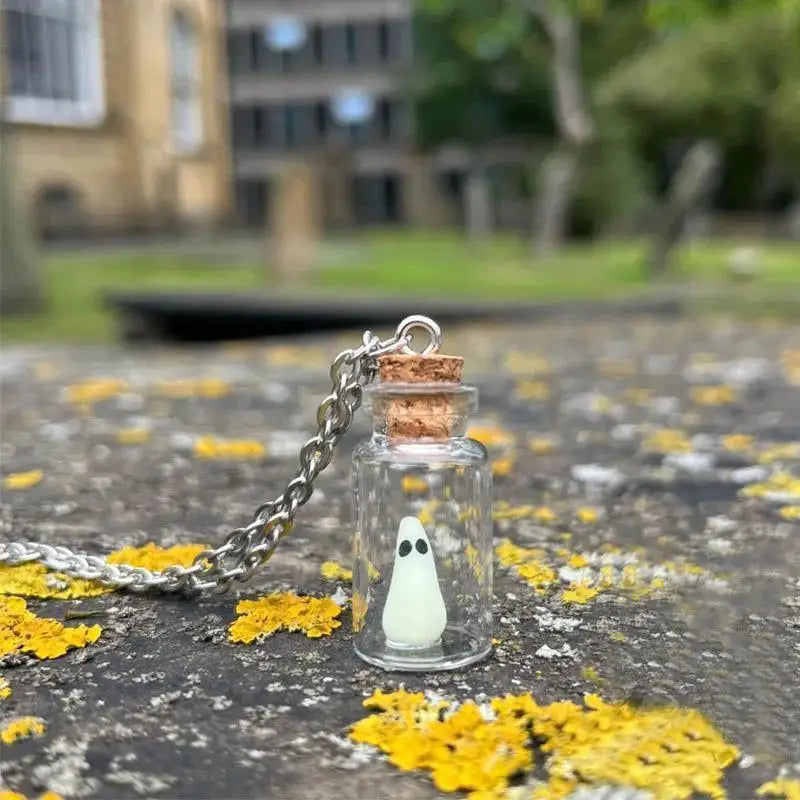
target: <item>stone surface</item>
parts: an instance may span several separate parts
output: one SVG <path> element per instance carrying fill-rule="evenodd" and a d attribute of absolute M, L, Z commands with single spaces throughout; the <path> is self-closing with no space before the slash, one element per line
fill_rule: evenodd
<path fill-rule="evenodd" d="M 191 600 L 117 593 L 72 601 L 28 601 L 29 609 L 63 621 L 67 611 L 92 613 L 84 622 L 105 628 L 98 642 L 49 662 L 9 655 L 0 666 L 14 693 L 0 704 L 0 718 L 29 715 L 46 720 L 46 735 L 7 746 L 2 753 L 2 782 L 30 796 L 47 787 L 69 798 L 327 798 L 422 798 L 439 796 L 426 777 L 405 774 L 348 743 L 347 726 L 365 714 L 360 701 L 376 688 L 425 688 L 463 698 L 529 690 L 540 701 L 579 700 L 584 691 L 649 704 L 676 703 L 703 710 L 747 758 L 727 772 L 729 797 L 747 798 L 782 766 L 800 763 L 800 524 L 762 493 L 740 495 L 743 485 L 777 472 L 799 472 L 800 457 L 788 444 L 800 441 L 800 328 L 768 323 L 627 320 L 445 329 L 446 351 L 466 355 L 465 380 L 481 387 L 481 424 L 504 431 L 488 445 L 508 462 L 496 479 L 495 500 L 539 510 L 498 515 L 494 533 L 526 547 L 594 554 L 609 543 L 626 552 L 642 547 L 654 564 L 683 558 L 707 571 L 704 578 L 640 598 L 610 591 L 582 604 L 565 605 L 557 592 L 540 596 L 511 569 L 495 569 L 495 656 L 468 670 L 436 676 L 387 674 L 358 662 L 350 647 L 348 608 L 341 628 L 321 640 L 282 632 L 249 647 L 226 640 L 237 599 L 279 589 L 333 596 L 338 586 L 319 577 L 323 561 L 350 562 L 349 452 L 369 428 L 363 413 L 299 516 L 295 530 L 256 578 L 230 595 Z M 1 537 L 63 544 L 96 554 L 143 543 L 219 542 L 230 528 L 249 520 L 253 507 L 278 493 L 295 469 L 297 449 L 310 434 L 316 405 L 327 392 L 327 365 L 337 351 L 360 343 L 360 332 L 325 339 L 195 350 L 7 349 L 2 358 L 2 451 L 4 475 L 42 469 L 43 479 L 30 488 L 4 490 Z M 266 446 L 266 456 L 243 445 L 216 450 L 228 458 L 197 458 L 193 442 L 209 434 L 224 440 L 256 440 Z M 667 460 L 675 452 L 703 457 Z"/>

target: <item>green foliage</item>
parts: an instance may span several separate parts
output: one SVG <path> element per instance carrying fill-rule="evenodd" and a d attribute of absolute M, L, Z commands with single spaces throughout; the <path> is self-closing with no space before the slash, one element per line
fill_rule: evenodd
<path fill-rule="evenodd" d="M 800 124 L 800 45 L 799 16 L 760 6 L 724 17 L 699 22 L 679 35 L 670 37 L 619 68 L 599 88 L 597 97 L 599 104 L 624 116 L 637 129 L 640 142 L 654 137 L 662 141 L 678 137 L 685 139 L 710 137 L 727 146 L 740 146 L 746 143 L 766 142 L 785 154 L 791 152 Z"/>
<path fill-rule="evenodd" d="M 416 103 L 417 134 L 423 147 L 455 141 L 477 144 L 508 136 L 552 135 L 552 122 L 550 88 L 546 54 L 533 21 L 521 14 L 521 5 L 493 0 L 478 2 L 474 0 L 420 0 L 416 22 L 418 74 L 412 87 Z"/>
<path fill-rule="evenodd" d="M 573 208 L 574 225 L 580 233 L 597 235 L 615 227 L 626 228 L 647 207 L 653 190 L 647 173 L 632 148 L 623 128 L 618 122 L 602 118 L 598 126 L 598 136 L 584 155 L 580 178 L 574 197 Z"/>

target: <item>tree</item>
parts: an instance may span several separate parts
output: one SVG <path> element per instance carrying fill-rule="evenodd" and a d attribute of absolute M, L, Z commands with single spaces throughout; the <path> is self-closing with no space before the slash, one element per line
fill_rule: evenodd
<path fill-rule="evenodd" d="M 659 211 L 650 260 L 653 273 L 666 271 L 690 210 L 713 186 L 720 152 L 744 150 L 763 153 L 769 161 L 793 172 L 796 185 L 800 186 L 800 148 L 797 135 L 800 124 L 800 14 L 778 3 L 764 4 L 744 3 L 740 8 L 719 12 L 690 26 L 673 27 L 669 36 L 612 72 L 597 89 L 597 105 L 626 119 L 632 146 L 642 153 L 662 153 L 670 143 L 682 143 L 683 157 Z"/>
<path fill-rule="evenodd" d="M 475 151 L 499 131 L 547 152 L 538 166 L 534 204 L 534 252 L 551 250 L 563 240 L 576 199 L 593 195 L 586 179 L 603 160 L 606 183 L 611 165 L 628 181 L 631 196 L 641 196 L 642 178 L 636 174 L 635 147 L 644 128 L 658 131 L 669 111 L 708 99 L 711 84 L 719 94 L 707 104 L 716 111 L 714 129 L 726 125 L 725 116 L 741 119 L 753 102 L 748 94 L 729 97 L 724 87 L 726 58 L 715 66 L 711 57 L 704 62 L 700 47 L 694 44 L 696 30 L 724 29 L 728 22 L 759 13 L 796 14 L 793 0 L 499 0 L 418 0 L 420 25 L 430 35 L 420 49 L 429 95 L 438 97 L 438 115 L 451 123 L 438 129 L 438 138 L 462 138 L 468 130 Z M 477 112 L 466 123 L 457 106 L 460 95 L 472 101 L 480 98 L 484 108 L 505 109 L 514 104 L 528 112 L 519 115 L 526 124 L 509 127 L 505 113 L 495 113 L 492 126 L 476 127 Z M 790 91 L 782 104 L 772 104 L 773 127 L 790 147 L 792 124 L 784 108 L 800 104 Z M 710 127 L 693 125 L 685 149 L 704 139 L 714 140 Z M 693 163 L 708 163 L 695 154 L 710 152 L 704 144 L 694 150 Z M 678 128 L 688 119 L 680 112 L 669 119 Z M 703 192 L 675 192 L 675 197 L 699 197 Z M 525 91 L 534 84 L 539 90 L 525 101 Z M 666 84 L 672 104 L 660 102 Z M 755 80 L 737 73 L 744 87 Z M 419 117 L 424 123 L 427 108 L 423 103 Z M 670 58 L 654 55 L 668 48 Z M 646 111 L 647 123 L 638 118 L 640 110 Z M 787 43 L 795 32 L 790 31 L 781 38 Z M 729 34 L 717 33 L 717 42 Z M 714 170 L 701 170 L 710 178 Z"/>
<path fill-rule="evenodd" d="M 418 116 L 423 144 L 434 144 L 444 141 L 467 141 L 476 158 L 482 147 L 493 140 L 510 138 L 528 145 L 535 164 L 533 214 L 534 252 L 553 250 L 566 236 L 572 204 L 581 183 L 582 159 L 604 135 L 598 128 L 585 75 L 585 61 L 598 73 L 608 69 L 610 64 L 634 51 L 641 41 L 645 20 L 640 8 L 626 0 L 611 0 L 605 10 L 596 3 L 574 0 L 418 0 L 419 53 L 426 80 L 417 84 Z"/>
<path fill-rule="evenodd" d="M 477 0 L 421 0 L 417 23 L 417 74 L 413 83 L 417 138 L 423 147 L 457 143 L 466 148 L 469 158 L 464 189 L 467 230 L 472 238 L 484 238 L 491 229 L 489 182 L 485 150 L 487 145 L 522 137 L 529 140 L 550 135 L 551 123 L 549 88 L 546 76 L 546 60 L 527 32 L 512 23 L 511 16 L 495 17 L 487 26 L 485 5 Z M 509 37 L 518 35 L 521 41 L 528 41 L 526 58 L 522 58 L 520 51 L 508 46 Z M 497 0 L 488 0 L 491 13 L 502 14 L 503 4 Z"/>

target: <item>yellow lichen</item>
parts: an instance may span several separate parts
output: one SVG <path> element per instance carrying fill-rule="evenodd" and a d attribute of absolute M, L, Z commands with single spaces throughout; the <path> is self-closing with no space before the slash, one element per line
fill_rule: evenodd
<path fill-rule="evenodd" d="M 779 511 L 780 516 L 784 519 L 791 521 L 800 520 L 800 505 L 783 506 Z"/>
<path fill-rule="evenodd" d="M 4 477 L 3 482 L 3 488 L 11 490 L 23 490 L 31 488 L 39 484 L 43 478 L 43 470 L 35 469 L 29 471 L 12 473 Z"/>
<path fill-rule="evenodd" d="M 533 376 L 547 374 L 552 370 L 549 361 L 544 357 L 538 354 L 534 353 L 518 351 L 510 351 L 506 357 L 506 367 L 512 374 L 519 375 Z"/>
<path fill-rule="evenodd" d="M 517 545 L 508 539 L 504 539 L 495 549 L 495 554 L 501 566 L 508 567 L 515 566 L 534 559 L 538 560 L 545 556 L 545 551 L 541 549 L 525 548 Z"/>
<path fill-rule="evenodd" d="M 573 584 L 563 591 L 561 596 L 561 600 L 566 603 L 585 604 L 599 594 L 600 590 L 582 583 L 580 584 Z"/>
<path fill-rule="evenodd" d="M 576 515 L 581 522 L 588 523 L 594 523 L 598 521 L 599 517 L 598 512 L 594 509 L 586 507 L 582 507 L 577 510 Z"/>
<path fill-rule="evenodd" d="M 230 382 L 217 378 L 203 378 L 195 380 L 163 380 L 154 384 L 153 389 L 154 393 L 165 397 L 180 398 L 202 397 L 214 399 L 225 396 L 231 392 Z"/>
<path fill-rule="evenodd" d="M 354 590 L 351 602 L 352 622 L 352 629 L 355 633 L 361 630 L 366 616 L 367 606 L 365 594 Z"/>
<path fill-rule="evenodd" d="M 27 800 L 25 795 L 11 791 L 0 789 L 0 800 Z M 52 791 L 48 791 L 38 797 L 38 800 L 63 800 L 62 796 Z"/>
<path fill-rule="evenodd" d="M 551 390 L 548 383 L 542 380 L 524 379 L 517 382 L 515 389 L 515 395 L 518 399 L 525 400 L 545 400 L 549 398 L 551 394 Z"/>
<path fill-rule="evenodd" d="M 466 559 L 473 573 L 479 582 L 483 582 L 485 578 L 485 572 L 483 560 L 481 553 L 472 543 L 468 543 L 466 549 Z"/>
<path fill-rule="evenodd" d="M 549 454 L 555 450 L 556 444 L 554 440 L 546 437 L 534 437 L 528 442 L 529 449 L 534 453 L 540 455 Z"/>
<path fill-rule="evenodd" d="M 757 795 L 760 797 L 784 798 L 786 800 L 800 800 L 800 779 L 793 779 L 779 778 L 762 784 L 757 790 Z"/>
<path fill-rule="evenodd" d="M 12 690 L 7 680 L 2 676 L 0 676 L 0 699 L 6 699 L 11 696 Z"/>
<path fill-rule="evenodd" d="M 39 718 L 30 716 L 26 716 L 13 719 L 0 730 L 0 739 L 4 744 L 8 745 L 13 743 L 20 739 L 39 736 L 43 735 L 46 729 L 44 721 Z"/>
<path fill-rule="evenodd" d="M 508 455 L 492 460 L 492 474 L 496 477 L 506 477 L 511 474 L 515 463 L 513 456 Z"/>
<path fill-rule="evenodd" d="M 567 559 L 567 565 L 574 568 L 578 569 L 589 566 L 589 560 L 583 555 L 578 553 L 570 555 Z"/>
<path fill-rule="evenodd" d="M 94 581 L 73 578 L 61 573 L 49 571 L 39 563 L 25 563 L 12 566 L 0 565 L 0 595 L 14 595 L 26 597 L 61 599 L 69 599 L 94 596 L 107 593 L 113 590 Z"/>
<path fill-rule="evenodd" d="M 722 437 L 722 445 L 724 449 L 733 452 L 747 452 L 752 448 L 754 441 L 754 437 L 747 434 L 731 434 Z"/>
<path fill-rule="evenodd" d="M 469 428 L 467 435 L 471 438 L 476 440 L 488 448 L 495 448 L 508 447 L 514 444 L 514 436 L 508 431 L 496 426 L 473 426 Z"/>
<path fill-rule="evenodd" d="M 770 446 L 766 448 L 759 454 L 758 459 L 759 463 L 764 464 L 770 464 L 777 461 L 796 460 L 800 460 L 800 442 L 790 442 Z"/>
<path fill-rule="evenodd" d="M 530 505 L 516 506 L 510 506 L 506 501 L 500 501 L 493 507 L 492 517 L 496 520 L 507 520 L 534 519 L 541 522 L 552 522 L 556 520 L 557 516 L 553 510 L 546 506 L 534 506 Z"/>
<path fill-rule="evenodd" d="M 471 800 L 503 797 L 510 777 L 530 771 L 536 762 L 534 748 L 539 746 L 548 778 L 531 796 L 540 800 L 560 800 L 581 787 L 608 785 L 632 786 L 650 792 L 656 800 L 686 800 L 696 792 L 714 798 L 725 797 L 721 784 L 724 769 L 734 763 L 739 753 L 700 713 L 692 709 L 666 708 L 637 709 L 626 704 L 609 704 L 596 695 L 586 695 L 583 707 L 567 700 L 541 706 L 528 694 L 498 697 L 491 700 L 489 715 L 471 700 L 458 705 L 445 700 L 429 701 L 422 695 L 400 690 L 386 694 L 378 691 L 363 704 L 379 712 L 357 721 L 350 729 L 351 740 L 377 747 L 388 755 L 389 762 L 403 771 L 424 770 L 442 792 L 469 791 Z"/>
<path fill-rule="evenodd" d="M 435 513 L 440 505 L 439 501 L 435 499 L 431 499 L 424 504 L 417 513 L 417 517 L 422 524 L 426 526 L 433 524 L 435 517 Z"/>
<path fill-rule="evenodd" d="M 664 454 L 688 452 L 692 450 L 692 445 L 690 440 L 684 432 L 673 429 L 658 429 L 650 434 L 644 441 L 643 445 L 645 450 Z"/>
<path fill-rule="evenodd" d="M 405 475 L 402 480 L 402 488 L 404 493 L 409 494 L 416 494 L 429 492 L 429 485 L 425 479 L 414 475 Z"/>
<path fill-rule="evenodd" d="M 423 694 L 413 694 L 401 690 L 385 694 L 379 690 L 364 702 L 365 707 L 380 711 L 361 719 L 352 726 L 350 736 L 353 741 L 378 747 L 388 755 L 389 762 L 403 771 L 428 770 L 437 789 L 444 792 L 488 790 L 505 785 L 509 776 L 532 766 L 532 755 L 527 746 L 528 734 L 513 716 L 486 721 L 476 703 L 466 702 L 443 719 L 439 716 L 448 710 L 447 702 L 428 703 Z"/>
<path fill-rule="evenodd" d="M 602 678 L 595 666 L 588 665 L 581 669 L 581 675 L 583 679 L 597 686 L 601 686 L 606 683 Z"/>
<path fill-rule="evenodd" d="M 689 581 L 707 575 L 706 570 L 698 565 L 683 561 L 669 561 L 659 564 L 649 562 L 644 551 L 635 550 L 623 555 L 618 548 L 606 546 L 603 554 L 574 553 L 564 546 L 553 549 L 553 563 L 548 563 L 546 550 L 522 548 L 505 538 L 494 550 L 500 566 L 513 569 L 517 575 L 528 582 L 541 595 L 558 588 L 563 589 L 560 599 L 567 603 L 585 604 L 601 593 L 613 591 L 624 594 L 638 601 L 677 583 Z"/>
<path fill-rule="evenodd" d="M 796 499 L 800 500 L 800 479 L 787 472 L 775 472 L 766 481 L 749 484 L 739 491 L 743 496 L 761 498 L 769 500 L 773 499 L 785 502 Z"/>
<path fill-rule="evenodd" d="M 99 625 L 66 627 L 56 620 L 47 618 L 41 618 L 28 610 L 24 598 L 0 596 L 0 657 L 16 652 L 29 653 L 40 659 L 58 658 L 72 648 L 81 648 L 98 640 L 102 630 Z"/>
<path fill-rule="evenodd" d="M 626 401 L 632 404 L 643 406 L 648 404 L 652 397 L 652 392 L 650 389 L 637 387 L 631 387 L 626 389 L 623 396 Z"/>
<path fill-rule="evenodd" d="M 533 734 L 546 740 L 541 749 L 550 755 L 546 763 L 550 781 L 564 782 L 548 794 L 540 792 L 538 797 L 562 798 L 583 784 L 596 785 L 610 784 L 634 786 L 649 791 L 658 800 L 683 800 L 697 793 L 716 798 L 725 797 L 721 782 L 724 769 L 734 763 L 738 756 L 736 747 L 728 743 L 709 721 L 695 710 L 672 708 L 636 709 L 624 704 L 609 704 L 594 694 L 585 697 L 586 710 L 571 703 L 555 703 L 546 708 L 545 718 L 533 716 Z"/>
<path fill-rule="evenodd" d="M 156 571 L 160 571 L 172 566 L 190 567 L 194 562 L 197 556 L 206 549 L 206 545 L 194 543 L 177 544 L 167 548 L 163 548 L 150 542 L 140 547 L 124 547 L 114 552 L 107 557 L 108 562 L 116 564 L 124 564 Z"/>
<path fill-rule="evenodd" d="M 266 453 L 265 445 L 255 440 L 244 439 L 240 440 L 221 440 L 209 435 L 200 438 L 194 443 L 194 456 L 201 459 L 221 460 L 254 459 L 263 457 Z"/>
<path fill-rule="evenodd" d="M 149 439 L 151 431 L 147 428 L 121 428 L 116 433 L 116 439 L 119 444 L 126 445 L 132 445 L 145 444 Z"/>
<path fill-rule="evenodd" d="M 95 378 L 68 386 L 66 390 L 66 397 L 69 402 L 79 406 L 90 406 L 95 403 L 105 401 L 124 392 L 128 389 L 128 384 L 121 380 L 110 378 Z"/>
<path fill-rule="evenodd" d="M 705 406 L 716 406 L 730 404 L 736 400 L 736 395 L 735 391 L 732 387 L 725 385 L 709 385 L 705 386 L 698 386 L 690 388 L 690 396 L 692 400 L 696 405 Z"/>
<path fill-rule="evenodd" d="M 537 549 L 531 549 L 520 547 L 506 539 L 495 549 L 495 553 L 501 566 L 513 568 L 516 573 L 539 593 L 543 593 L 556 582 L 557 576 L 555 570 L 541 559 L 544 555 L 544 551 Z"/>
<path fill-rule="evenodd" d="M 341 614 L 341 608 L 329 597 L 319 598 L 297 595 L 291 592 L 272 593 L 256 600 L 241 600 L 236 607 L 236 612 L 240 616 L 229 626 L 229 637 L 231 641 L 247 644 L 271 635 L 278 630 L 303 631 L 309 639 L 328 635 L 341 624 L 336 618 Z"/>
<path fill-rule="evenodd" d="M 40 564 L 28 563 L 14 566 L 0 565 L 0 595 L 11 595 L 49 599 L 71 599 L 96 596 L 114 591 L 98 582 L 71 577 L 62 573 L 50 571 Z M 189 567 L 206 546 L 199 544 L 182 544 L 165 548 L 149 543 L 141 547 L 125 547 L 110 554 L 107 559 L 110 563 L 123 564 L 155 570 L 162 570 L 175 565 Z"/>
<path fill-rule="evenodd" d="M 634 361 L 630 359 L 620 358 L 601 358 L 596 361 L 595 367 L 598 373 L 603 377 L 619 379 L 634 376 L 636 369 L 636 365 Z"/>
<path fill-rule="evenodd" d="M 352 570 L 346 568 L 334 561 L 326 561 L 321 565 L 320 570 L 321 575 L 325 580 L 332 581 L 351 581 L 353 576 Z"/>

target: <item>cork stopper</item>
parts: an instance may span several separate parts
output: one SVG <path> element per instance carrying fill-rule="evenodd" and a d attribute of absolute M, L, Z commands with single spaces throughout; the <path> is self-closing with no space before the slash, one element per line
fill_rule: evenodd
<path fill-rule="evenodd" d="M 390 389 L 392 385 L 402 386 L 404 391 L 388 397 L 386 406 L 387 436 L 393 440 L 435 439 L 442 440 L 450 437 L 461 414 L 454 406 L 454 389 L 460 386 L 464 358 L 439 354 L 395 353 L 378 358 L 379 374 L 382 387 Z M 420 393 L 413 392 L 413 385 L 420 385 Z M 436 386 L 442 386 L 442 391 L 436 392 Z"/>

